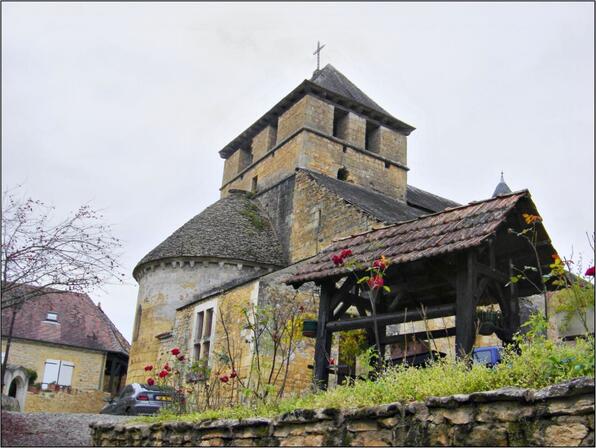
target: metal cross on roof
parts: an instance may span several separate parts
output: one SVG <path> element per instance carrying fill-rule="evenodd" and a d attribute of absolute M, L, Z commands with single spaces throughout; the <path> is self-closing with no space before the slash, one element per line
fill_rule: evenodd
<path fill-rule="evenodd" d="M 321 50 L 325 47 L 325 45 L 324 43 L 321 47 L 319 40 L 317 43 L 317 48 L 313 54 L 317 56 L 317 72 L 320 68 L 320 54 Z"/>

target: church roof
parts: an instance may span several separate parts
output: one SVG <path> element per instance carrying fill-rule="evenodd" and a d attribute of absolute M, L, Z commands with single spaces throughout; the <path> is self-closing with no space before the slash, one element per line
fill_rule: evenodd
<path fill-rule="evenodd" d="M 509 186 L 505 183 L 504 179 L 503 172 L 501 172 L 501 177 L 500 181 L 497 185 L 494 192 L 493 193 L 492 197 L 496 197 L 500 195 L 503 195 L 511 193 Z"/>
<path fill-rule="evenodd" d="M 228 158 L 237 150 L 244 145 L 250 144 L 252 138 L 266 126 L 277 122 L 277 118 L 305 95 L 310 94 L 341 105 L 349 109 L 356 110 L 359 114 L 377 121 L 389 128 L 408 135 L 416 128 L 394 117 L 381 107 L 356 86 L 345 76 L 328 63 L 322 70 L 316 71 L 310 80 L 305 80 L 254 123 L 219 151 L 221 158 Z"/>
<path fill-rule="evenodd" d="M 327 64 L 323 69 L 315 71 L 310 81 L 328 90 L 344 96 L 379 112 L 386 115 L 391 115 L 387 111 L 380 106 L 369 97 L 331 64 Z"/>
<path fill-rule="evenodd" d="M 208 257 L 230 259 L 266 265 L 280 266 L 284 264 L 281 245 L 274 231 L 268 216 L 257 204 L 249 198 L 246 192 L 232 190 L 230 195 L 219 200 L 191 219 L 145 256 L 137 265 L 134 270 L 146 263 L 170 258 L 185 257 Z"/>
<path fill-rule="evenodd" d="M 339 180 L 308 170 L 303 170 L 318 183 L 347 202 L 384 223 L 394 223 L 413 219 L 426 214 L 441 211 L 449 207 L 460 206 L 456 202 L 437 196 L 412 186 L 407 185 L 406 202 L 399 201 L 384 194 L 344 181 Z"/>

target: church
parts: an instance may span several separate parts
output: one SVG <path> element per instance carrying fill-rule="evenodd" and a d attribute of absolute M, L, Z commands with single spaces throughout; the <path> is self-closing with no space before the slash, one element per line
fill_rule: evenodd
<path fill-rule="evenodd" d="M 273 295 L 301 302 L 301 310 L 316 316 L 318 304 L 318 288 L 305 284 L 297 290 L 283 283 L 301 265 L 337 240 L 457 207 L 461 204 L 408 184 L 407 139 L 414 128 L 382 108 L 329 63 L 298 86 L 218 152 L 225 161 L 219 200 L 185 223 L 139 261 L 133 272 L 139 288 L 127 381 L 144 383 L 146 379 L 145 365 L 161 363 L 168 359 L 171 348 L 178 347 L 193 360 L 205 359 L 212 363 L 225 330 L 228 337 L 237 340 L 239 374 L 250 365 L 251 345 L 246 342 L 238 308 L 229 328 L 222 328 L 224 308 L 253 306 Z M 302 390 L 312 382 L 314 340 L 304 339 L 289 363 L 289 390 Z M 509 189 L 502 179 L 494 195 L 508 194 Z"/>

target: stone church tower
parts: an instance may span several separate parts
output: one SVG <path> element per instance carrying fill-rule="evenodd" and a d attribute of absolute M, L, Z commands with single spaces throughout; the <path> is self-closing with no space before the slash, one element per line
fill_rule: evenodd
<path fill-rule="evenodd" d="M 177 344 L 193 352 L 193 310 L 207 299 L 222 300 L 225 294 L 235 294 L 245 300 L 258 300 L 266 280 L 274 282 L 272 275 L 316 254 L 335 239 L 439 211 L 458 204 L 407 184 L 407 137 L 415 128 L 396 118 L 382 108 L 331 65 L 327 65 L 297 87 L 219 152 L 225 160 L 220 199 L 181 227 L 140 261 L 132 273 L 140 285 L 128 374 L 128 383 L 145 381 L 144 365 L 154 363 L 168 347 Z M 208 337 L 207 345 L 194 351 L 196 358 L 210 352 Z"/>

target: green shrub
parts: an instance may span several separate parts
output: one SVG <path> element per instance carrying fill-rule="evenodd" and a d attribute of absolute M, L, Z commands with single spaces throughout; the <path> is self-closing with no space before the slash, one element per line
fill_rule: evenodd
<path fill-rule="evenodd" d="M 443 396 L 484 391 L 510 386 L 536 389 L 581 376 L 594 376 L 594 338 L 576 339 L 575 345 L 547 340 L 542 332 L 543 318 L 534 315 L 530 321 L 530 329 L 526 335 L 517 337 L 517 348 L 511 347 L 504 349 L 501 363 L 491 368 L 478 364 L 471 364 L 466 360 L 439 359 L 431 362 L 424 368 L 401 366 L 389 368 L 375 381 L 367 380 L 355 380 L 351 385 L 341 385 L 324 392 L 311 393 L 253 406 L 239 406 L 184 415 L 177 417 L 169 412 L 154 417 L 144 417 L 142 421 L 171 420 L 181 419 L 192 421 L 215 418 L 245 418 L 255 416 L 270 417 L 298 409 L 335 408 L 357 408 L 393 402 L 406 402 L 424 399 L 431 396 Z"/>

